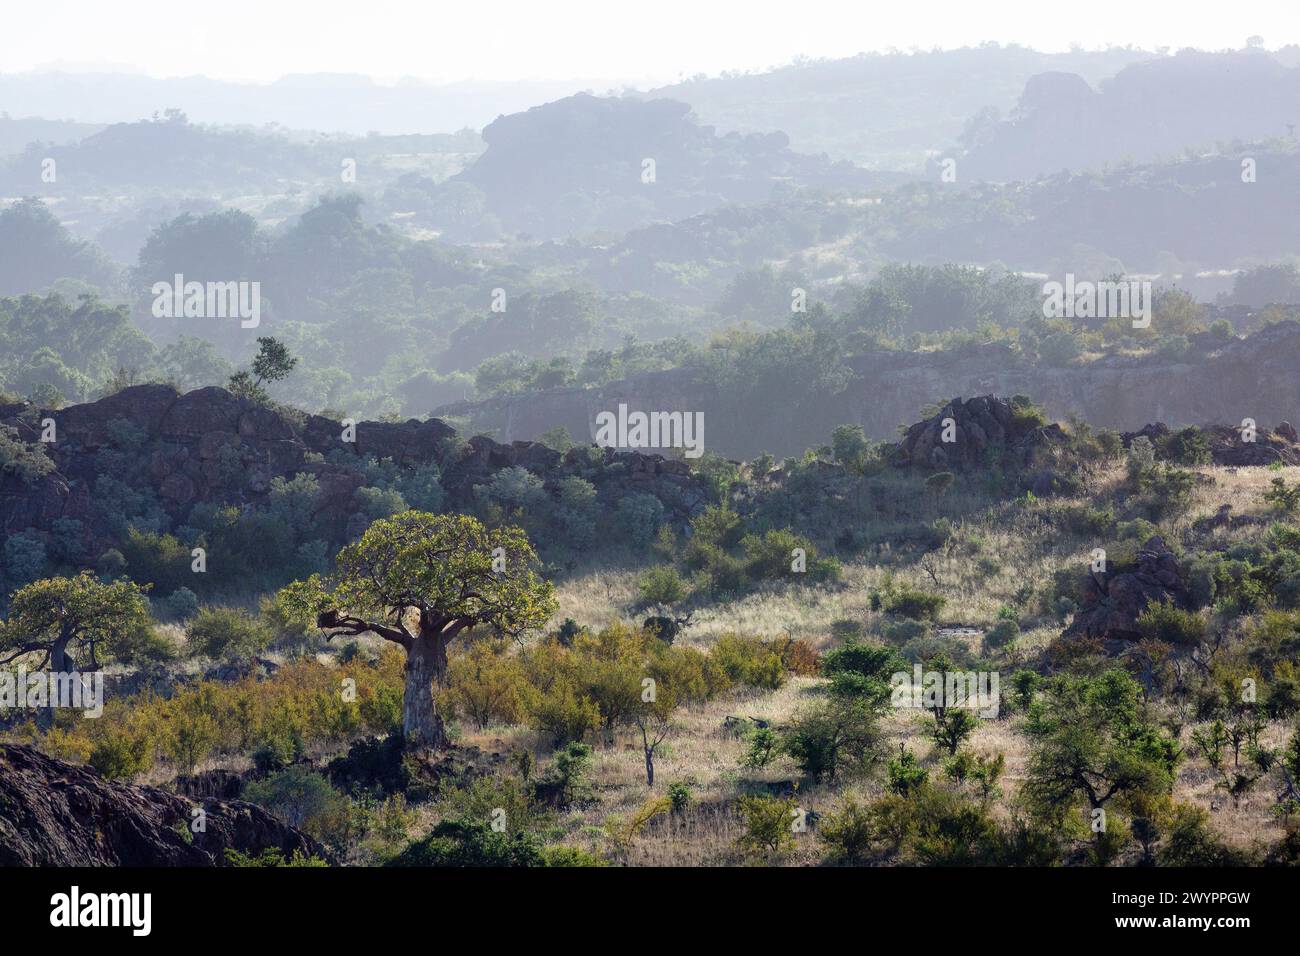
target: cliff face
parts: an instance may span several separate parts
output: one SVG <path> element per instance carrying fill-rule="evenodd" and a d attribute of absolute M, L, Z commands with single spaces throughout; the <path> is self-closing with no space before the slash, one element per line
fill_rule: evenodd
<path fill-rule="evenodd" d="M 533 438 L 556 426 L 564 426 L 578 442 L 595 436 L 595 415 L 602 411 L 616 411 L 619 402 L 644 411 L 703 411 L 705 423 L 705 448 L 731 458 L 749 458 L 764 451 L 780 456 L 796 454 L 827 439 L 836 425 L 856 422 L 874 439 L 895 440 L 900 425 L 916 421 L 923 406 L 969 394 L 1028 395 L 1057 420 L 1076 415 L 1095 426 L 1131 431 L 1155 420 L 1177 426 L 1238 422 L 1251 417 L 1262 427 L 1282 421 L 1300 421 L 1300 323 L 1287 321 L 1217 348 L 1206 343 L 1186 361 L 1176 362 L 1154 358 L 1111 357 L 1073 367 L 1058 368 L 1026 363 L 1005 346 L 993 345 L 946 353 L 871 353 L 846 360 L 854 374 L 848 387 L 832 398 L 800 410 L 737 409 L 715 388 L 684 369 L 641 376 L 594 389 L 569 388 L 445 406 L 436 413 L 468 420 L 472 426 L 505 441 Z"/>

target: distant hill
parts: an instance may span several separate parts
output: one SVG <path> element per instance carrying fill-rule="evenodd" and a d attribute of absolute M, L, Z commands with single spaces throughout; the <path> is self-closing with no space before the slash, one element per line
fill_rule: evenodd
<path fill-rule="evenodd" d="M 901 178 L 873 174 L 823 156 L 807 156 L 789 149 L 789 139 L 781 132 L 719 135 L 713 128 L 695 122 L 686 103 L 662 99 L 601 98 L 581 94 L 498 119 L 483 130 L 486 152 L 447 185 L 472 185 L 507 231 L 523 230 L 541 236 L 561 236 L 595 229 L 622 230 L 657 221 L 675 221 L 727 203 L 759 202 L 804 187 L 837 190 L 859 190 Z"/>
<path fill-rule="evenodd" d="M 586 89 L 604 89 L 610 84 L 589 79 L 507 82 L 469 81 L 440 85 L 408 80 L 392 86 L 379 85 L 366 76 L 347 74 L 293 74 L 267 84 L 226 82 L 201 76 L 163 79 L 124 73 L 0 72 L 0 108 L 18 116 L 75 117 L 83 122 L 108 123 L 126 122 L 171 108 L 182 109 L 199 123 L 260 126 L 275 123 L 289 128 L 364 135 L 374 131 L 384 134 L 447 133 L 468 127 L 477 130 L 497 116 Z"/>
<path fill-rule="evenodd" d="M 41 142 L 62 145 L 75 142 L 95 133 L 104 127 L 100 124 L 85 123 L 66 120 L 51 120 L 34 117 L 16 118 L 0 113 L 0 158 L 20 152 L 32 142 Z"/>
<path fill-rule="evenodd" d="M 976 48 L 884 54 L 872 53 L 844 59 L 801 62 L 769 71 L 696 78 L 650 91 L 646 97 L 666 97 L 688 102 L 702 122 L 715 125 L 720 131 L 761 132 L 780 130 L 788 134 L 793 149 L 803 152 L 821 153 L 876 169 L 913 169 L 921 166 L 929 152 L 954 143 L 969 119 L 987 107 L 1009 111 L 1032 76 L 1049 70 L 1076 73 L 1093 85 L 1132 64 L 1152 58 L 1156 54 L 1129 48 L 1092 52 L 1042 53 L 1024 47 L 989 44 Z"/>
<path fill-rule="evenodd" d="M 1300 69 L 1261 49 L 1214 53 L 1190 51 L 1130 65 L 1108 80 L 1095 85 L 1076 72 L 1056 70 L 1030 78 L 1011 116 L 999 120 L 988 114 L 966 131 L 967 151 L 959 163 L 959 177 L 1005 181 L 1041 178 L 1063 170 L 1080 171 L 1123 161 L 1143 162 L 1174 158 L 1223 143 L 1293 137 L 1300 126 Z"/>
<path fill-rule="evenodd" d="M 370 162 L 369 178 L 384 174 L 384 161 L 391 156 L 404 157 L 388 170 L 385 179 L 419 167 L 418 157 L 432 155 L 475 155 L 482 147 L 474 132 L 392 137 L 328 137 L 318 134 L 291 134 L 288 130 L 211 126 L 194 123 L 181 111 L 172 110 L 148 119 L 102 127 L 85 127 L 91 135 L 59 145 L 32 143 L 0 167 L 0 194 L 81 194 L 89 188 L 145 189 L 151 192 L 233 189 L 243 193 L 276 194 L 294 183 L 316 184 L 328 188 L 342 187 L 341 164 L 343 158 Z M 42 159 L 52 158 L 63 171 L 52 184 L 42 178 Z"/>

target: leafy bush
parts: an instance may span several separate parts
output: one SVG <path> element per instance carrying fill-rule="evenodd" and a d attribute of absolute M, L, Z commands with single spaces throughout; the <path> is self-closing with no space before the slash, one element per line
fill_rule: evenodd
<path fill-rule="evenodd" d="M 39 579 L 46 563 L 46 551 L 44 543 L 34 534 L 27 531 L 8 536 L 5 540 L 3 549 L 5 576 L 12 587 L 19 587 Z"/>
<path fill-rule="evenodd" d="M 1212 453 L 1208 438 L 1202 430 L 1194 426 L 1189 426 L 1164 436 L 1158 441 L 1157 450 L 1161 457 L 1177 464 L 1188 466 L 1209 465 L 1212 460 Z"/>
<path fill-rule="evenodd" d="M 907 586 L 892 588 L 884 594 L 882 600 L 882 607 L 885 611 L 916 620 L 935 620 L 946 603 L 945 597 Z"/>
<path fill-rule="evenodd" d="M 837 697 L 828 702 L 811 707 L 798 714 L 781 732 L 781 748 L 793 758 L 800 770 L 814 781 L 833 780 L 842 773 L 853 774 L 864 772 L 879 756 L 880 739 L 875 702 L 859 698 Z"/>
<path fill-rule="evenodd" d="M 191 549 L 173 535 L 141 530 L 133 527 L 128 530 L 125 540 L 121 544 L 130 578 L 140 584 L 153 584 L 157 592 L 172 593 L 198 581 L 203 577 L 192 572 Z"/>
<path fill-rule="evenodd" d="M 620 500 L 615 511 L 619 522 L 627 534 L 633 546 L 637 548 L 646 548 L 653 541 L 663 521 L 664 509 L 659 499 L 654 495 L 642 493 L 633 493 Z"/>
<path fill-rule="evenodd" d="M 1263 498 L 1275 509 L 1284 514 L 1293 514 L 1300 509 L 1300 482 L 1289 487 L 1283 477 L 1278 476 L 1271 479 L 1271 488 L 1264 493 Z"/>
<path fill-rule="evenodd" d="M 104 779 L 129 781 L 150 768 L 153 763 L 153 752 L 149 738 L 141 734 L 113 730 L 104 736 L 91 752 L 88 762 Z"/>
<path fill-rule="evenodd" d="M 672 565 L 659 565 L 644 573 L 637 584 L 642 600 L 648 604 L 672 605 L 685 599 L 688 593 L 688 585 L 679 572 Z"/>
<path fill-rule="evenodd" d="M 770 643 L 759 638 L 725 633 L 717 641 L 710 654 L 711 659 L 721 668 L 732 682 L 768 690 L 778 690 L 786 681 L 786 671 L 781 655 Z"/>
<path fill-rule="evenodd" d="M 690 804 L 692 797 L 691 787 L 684 782 L 677 781 L 669 784 L 667 792 L 674 813 L 682 813 Z"/>
<path fill-rule="evenodd" d="M 904 749 L 897 757 L 891 758 L 887 766 L 887 785 L 890 792 L 902 796 L 907 796 L 916 792 L 927 784 L 929 772 L 921 766 L 912 752 Z"/>
<path fill-rule="evenodd" d="M 197 615 L 199 608 L 199 601 L 194 592 L 187 588 L 182 587 L 177 589 L 161 602 L 161 612 L 167 617 L 177 621 L 186 621 Z"/>
<path fill-rule="evenodd" d="M 488 822 L 459 820 L 443 820 L 425 837 L 411 844 L 386 865 L 398 867 L 535 867 L 545 865 L 540 844 L 535 836 L 520 831 L 512 835 L 493 830 Z"/>
<path fill-rule="evenodd" d="M 332 788 L 324 776 L 303 766 L 293 766 L 248 785 L 243 795 L 243 799 L 263 806 L 286 823 L 320 840 L 337 845 L 344 839 L 348 822 L 349 806 L 347 799 Z"/>
<path fill-rule="evenodd" d="M 49 458 L 44 444 L 39 442 L 26 442 L 22 440 L 17 429 L 7 425 L 0 425 L 0 475 L 15 475 L 26 484 L 33 484 L 55 469 L 55 463 Z"/>
<path fill-rule="evenodd" d="M 1198 614 L 1178 608 L 1171 599 L 1164 602 L 1150 604 L 1138 618 L 1138 628 L 1144 638 L 1162 641 L 1177 645 L 1197 647 L 1206 639 L 1207 624 Z"/>
<path fill-rule="evenodd" d="M 522 722 L 526 695 L 523 669 L 517 657 L 510 655 L 504 643 L 485 640 L 472 643 L 467 649 L 452 656 L 448 668 L 445 702 L 456 715 L 465 717 L 480 729 L 495 723 L 514 724 Z"/>
<path fill-rule="evenodd" d="M 860 863 L 870 855 L 874 838 L 874 829 L 869 811 L 850 795 L 845 798 L 841 805 L 827 814 L 818 825 L 819 838 L 830 847 L 832 860 L 850 863 Z"/>
<path fill-rule="evenodd" d="M 748 856 L 776 855 L 788 849 L 794 845 L 793 820 L 797 808 L 793 798 L 780 799 L 769 795 L 752 795 L 738 798 L 737 808 L 744 822 L 744 831 L 737 841 L 737 847 Z"/>
<path fill-rule="evenodd" d="M 186 628 L 190 646 L 196 654 L 215 660 L 245 660 L 255 656 L 266 648 L 272 636 L 268 628 L 258 619 L 242 609 L 223 607 L 203 607 Z"/>

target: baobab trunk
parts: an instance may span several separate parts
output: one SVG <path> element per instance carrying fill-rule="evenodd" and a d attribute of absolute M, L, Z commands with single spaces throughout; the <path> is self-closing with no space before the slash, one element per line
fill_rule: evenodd
<path fill-rule="evenodd" d="M 423 637 L 415 640 L 408 650 L 405 668 L 405 684 L 403 704 L 403 728 L 405 747 L 415 750 L 430 750 L 442 748 L 445 742 L 443 722 L 436 709 L 433 689 L 435 682 L 440 688 L 443 683 L 446 669 L 445 647 L 435 640 Z"/>
<path fill-rule="evenodd" d="M 54 726 L 58 705 L 54 692 L 60 684 L 60 679 L 67 675 L 76 676 L 77 668 L 72 656 L 67 653 L 68 639 L 62 638 L 54 642 L 51 650 L 48 676 L 49 682 L 49 697 L 46 707 L 39 709 L 37 716 L 37 726 L 43 730 L 49 730 Z"/>

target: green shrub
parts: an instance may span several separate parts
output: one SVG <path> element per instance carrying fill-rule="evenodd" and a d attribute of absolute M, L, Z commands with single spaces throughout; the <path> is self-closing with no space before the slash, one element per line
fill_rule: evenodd
<path fill-rule="evenodd" d="M 1162 641 L 1177 645 L 1196 647 L 1203 643 L 1207 632 L 1206 622 L 1197 614 L 1177 607 L 1171 599 L 1163 602 L 1150 604 L 1138 618 L 1138 628 L 1144 638 Z"/>
<path fill-rule="evenodd" d="M 45 546 L 39 537 L 30 532 L 21 532 L 7 537 L 4 542 L 3 552 L 5 575 L 12 587 L 22 586 L 40 578 L 47 559 Z"/>
<path fill-rule="evenodd" d="M 760 769 L 767 766 L 779 751 L 780 742 L 775 731 L 768 727 L 754 727 L 747 735 L 749 746 L 741 761 L 742 766 L 751 769 Z"/>
<path fill-rule="evenodd" d="M 243 799 L 263 806 L 284 822 L 320 840 L 337 845 L 346 837 L 349 809 L 348 800 L 332 788 L 326 778 L 304 766 L 299 765 L 287 768 L 262 780 L 251 783 L 244 792 Z"/>
<path fill-rule="evenodd" d="M 610 865 L 606 861 L 580 848 L 563 845 L 543 846 L 540 851 L 540 865 L 549 868 L 580 868 L 603 867 Z"/>
<path fill-rule="evenodd" d="M 268 628 L 256 618 L 242 609 L 223 607 L 203 607 L 186 628 L 190 646 L 196 654 L 216 660 L 244 660 L 255 656 L 267 647 L 272 636 Z"/>
<path fill-rule="evenodd" d="M 781 749 L 790 755 L 801 772 L 815 781 L 833 780 L 842 774 L 850 775 L 864 772 L 879 756 L 881 737 L 878 729 L 875 702 L 858 698 L 835 697 L 830 701 L 810 707 L 799 714 L 781 730 Z"/>
<path fill-rule="evenodd" d="M 55 464 L 48 456 L 45 444 L 38 442 L 26 442 L 21 439 L 18 429 L 7 425 L 0 425 L 0 476 L 15 475 L 26 484 L 33 484 L 56 468 Z"/>
<path fill-rule="evenodd" d="M 187 587 L 181 587 L 174 591 L 161 602 L 161 610 L 164 615 L 176 621 L 187 621 L 196 615 L 199 609 L 199 601 L 197 595 Z"/>
<path fill-rule="evenodd" d="M 849 796 L 845 798 L 839 807 L 826 814 L 818 828 L 819 838 L 831 848 L 831 860 L 851 863 L 860 863 L 870 855 L 874 838 L 874 829 L 868 809 Z"/>
<path fill-rule="evenodd" d="M 998 648 L 1003 647 L 1015 641 L 1020 636 L 1020 628 L 1018 622 L 1014 620 L 1002 619 L 984 634 L 984 645 L 989 648 Z"/>
<path fill-rule="evenodd" d="M 734 634 L 724 634 L 719 638 L 710 654 L 711 658 L 727 675 L 731 682 L 768 690 L 778 690 L 785 682 L 787 674 L 780 652 L 762 639 Z"/>
<path fill-rule="evenodd" d="M 1300 482 L 1289 487 L 1283 477 L 1278 476 L 1271 479 L 1271 488 L 1264 493 L 1263 498 L 1276 510 L 1285 514 L 1294 514 L 1300 507 Z"/>
<path fill-rule="evenodd" d="M 140 584 L 153 583 L 156 593 L 172 593 L 179 589 L 195 583 L 203 576 L 193 573 L 191 549 L 173 535 L 141 530 L 131 527 L 122 546 L 122 551 L 130 578 Z"/>
<path fill-rule="evenodd" d="M 902 796 L 909 796 L 925 786 L 928 780 L 928 770 L 921 766 L 912 752 L 905 750 L 896 757 L 891 758 L 887 766 L 887 785 L 890 792 Z"/>
<path fill-rule="evenodd" d="M 1161 438 L 1157 444 L 1157 450 L 1161 457 L 1177 464 L 1188 466 L 1209 465 L 1213 459 L 1210 444 L 1204 432 L 1195 426 L 1189 426 Z"/>
<path fill-rule="evenodd" d="M 689 785 L 680 781 L 669 783 L 667 793 L 674 813 L 682 813 L 689 805 L 692 798 L 692 792 Z"/>
<path fill-rule="evenodd" d="M 520 831 L 512 835 L 493 830 L 487 821 L 443 820 L 426 837 L 411 844 L 386 865 L 398 867 L 534 867 L 546 865 L 537 837 Z"/>
<path fill-rule="evenodd" d="M 638 587 L 642 600 L 648 604 L 672 605 L 684 600 L 688 594 L 688 585 L 676 568 L 670 565 L 660 565 L 650 569 L 642 575 L 638 583 Z"/>
<path fill-rule="evenodd" d="M 744 823 L 744 832 L 737 841 L 738 848 L 748 856 L 759 856 L 780 854 L 794 845 L 793 821 L 797 808 L 793 798 L 782 799 L 767 795 L 752 795 L 739 798 L 736 804 Z"/>
<path fill-rule="evenodd" d="M 224 852 L 227 864 L 232 867 L 311 868 L 328 867 L 329 863 L 317 857 L 304 855 L 300 850 L 295 850 L 287 860 L 280 848 L 267 848 L 258 855 L 244 854 L 234 848 L 227 847 Z"/>
<path fill-rule="evenodd" d="M 110 730 L 93 748 L 88 763 L 106 780 L 122 780 L 129 781 L 153 766 L 153 752 L 148 736 Z"/>
<path fill-rule="evenodd" d="M 906 586 L 896 588 L 884 595 L 882 606 L 885 611 L 916 620 L 935 620 L 946 603 L 944 597 Z"/>
<path fill-rule="evenodd" d="M 664 509 L 659 499 L 654 495 L 642 493 L 633 493 L 620 500 L 616 509 L 617 517 L 634 548 L 645 549 L 654 539 L 663 521 Z"/>

